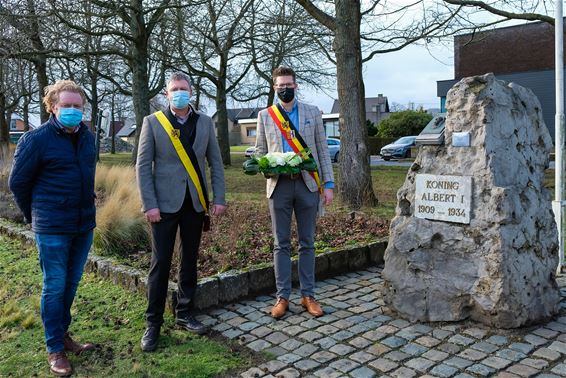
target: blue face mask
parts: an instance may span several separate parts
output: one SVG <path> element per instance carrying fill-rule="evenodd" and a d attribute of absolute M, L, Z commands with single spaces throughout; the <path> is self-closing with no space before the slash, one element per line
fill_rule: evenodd
<path fill-rule="evenodd" d="M 81 110 L 74 108 L 60 108 L 58 119 L 61 124 L 66 127 L 71 128 L 78 126 L 81 121 L 83 117 L 83 113 Z"/>
<path fill-rule="evenodd" d="M 190 101 L 190 95 L 188 91 L 182 90 L 177 90 L 179 91 L 175 91 L 172 93 L 171 102 L 172 104 L 175 109 L 183 109 L 185 108 L 189 105 Z"/>

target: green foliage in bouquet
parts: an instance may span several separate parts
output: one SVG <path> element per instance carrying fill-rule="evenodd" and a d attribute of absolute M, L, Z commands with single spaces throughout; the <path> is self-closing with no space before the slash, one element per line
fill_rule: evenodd
<path fill-rule="evenodd" d="M 276 152 L 274 153 L 269 153 L 260 157 L 253 156 L 243 164 L 244 173 L 250 175 L 254 175 L 258 173 L 263 173 L 267 178 L 278 174 L 299 174 L 302 170 L 311 171 L 317 171 L 317 165 L 315 160 L 308 157 L 304 161 L 301 155 L 293 152 L 281 153 Z M 309 152 L 302 154 L 306 157 Z"/>

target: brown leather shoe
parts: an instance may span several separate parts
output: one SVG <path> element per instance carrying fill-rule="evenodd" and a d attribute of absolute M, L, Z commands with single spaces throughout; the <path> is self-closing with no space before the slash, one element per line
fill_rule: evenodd
<path fill-rule="evenodd" d="M 325 314 L 320 306 L 313 297 L 302 297 L 301 304 L 304 308 L 305 307 L 310 314 L 316 317 L 319 317 Z"/>
<path fill-rule="evenodd" d="M 276 319 L 280 318 L 285 315 L 286 311 L 287 311 L 289 302 L 285 299 L 280 297 L 275 304 L 272 309 L 271 312 L 272 317 L 276 318 Z"/>
<path fill-rule="evenodd" d="M 48 360 L 50 367 L 50 371 L 55 375 L 61 377 L 66 377 L 72 375 L 72 367 L 64 351 L 59 352 L 51 353 L 48 354 Z"/>
<path fill-rule="evenodd" d="M 74 353 L 75 355 L 79 355 L 83 352 L 87 351 L 91 351 L 95 349 L 94 345 L 90 343 L 80 344 L 74 341 L 71 337 L 67 331 L 64 335 L 64 350 L 70 352 Z"/>

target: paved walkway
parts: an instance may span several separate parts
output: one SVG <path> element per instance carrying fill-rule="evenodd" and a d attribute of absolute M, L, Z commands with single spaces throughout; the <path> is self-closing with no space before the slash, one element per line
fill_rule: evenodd
<path fill-rule="evenodd" d="M 271 361 L 242 373 L 242 377 L 412 377 L 420 376 L 457 377 L 497 376 L 502 377 L 566 377 L 566 315 L 544 325 L 511 331 L 490 329 L 476 323 L 468 322 L 434 324 L 412 323 L 389 315 L 380 295 L 381 268 L 368 269 L 317 282 L 317 299 L 322 303 L 327 314 L 315 320 L 299 306 L 299 297 L 295 289 L 291 301 L 290 312 L 277 321 L 268 316 L 275 296 L 264 296 L 223 307 L 199 316 L 200 320 L 230 339 L 235 339 L 255 351 L 264 351 L 274 357 Z M 559 282 L 563 295 L 563 307 L 566 307 L 566 277 L 560 277 Z"/>

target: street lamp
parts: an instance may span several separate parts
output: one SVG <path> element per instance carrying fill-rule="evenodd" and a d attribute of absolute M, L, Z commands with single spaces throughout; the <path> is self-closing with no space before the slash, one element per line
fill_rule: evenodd
<path fill-rule="evenodd" d="M 560 273 L 564 260 L 564 227 L 563 223 L 564 215 L 563 199 L 564 195 L 564 162 L 563 158 L 564 146 L 565 119 L 564 112 L 564 63 L 563 56 L 564 52 L 563 15 L 563 0 L 556 0 L 555 21 L 555 60 L 556 90 L 555 138 L 555 201 L 553 201 L 553 208 L 558 229 L 559 247 L 559 256 L 558 273 Z"/>

